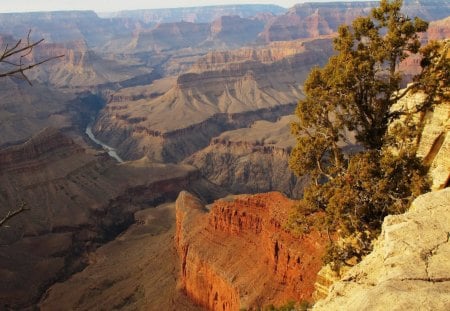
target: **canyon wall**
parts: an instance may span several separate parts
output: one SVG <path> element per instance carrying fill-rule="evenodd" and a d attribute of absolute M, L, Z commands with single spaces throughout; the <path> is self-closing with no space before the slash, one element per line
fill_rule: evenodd
<path fill-rule="evenodd" d="M 143 160 L 119 165 L 104 152 L 97 152 L 54 129 L 45 129 L 23 143 L 0 149 L 0 218 L 15 209 L 23 201 L 29 209 L 9 221 L 0 231 L 0 272 L 2 279 L 0 286 L 0 309 L 19 309 L 32 305 L 49 285 L 59 279 L 63 279 L 85 266 L 87 262 L 86 254 L 92 251 L 102 243 L 113 238 L 132 223 L 134 212 L 146 207 L 175 198 L 182 189 L 193 189 L 200 193 L 208 193 L 209 184 L 199 182 L 199 174 L 193 167 L 176 165 L 163 165 L 153 164 Z"/>
<path fill-rule="evenodd" d="M 223 16 L 238 16 L 242 18 L 247 18 L 263 14 L 274 14 L 274 15 L 283 13 L 287 10 L 277 5 L 248 4 L 246 5 L 224 5 L 214 6 L 192 7 L 161 9 L 135 10 L 130 10 L 106 13 L 100 13 L 100 16 L 105 17 L 118 17 L 131 19 L 141 21 L 147 23 L 163 23 L 185 21 L 195 23 L 209 23 Z"/>
<path fill-rule="evenodd" d="M 271 191 L 280 191 L 292 198 L 298 198 L 302 196 L 304 186 L 307 182 L 307 177 L 299 178 L 291 171 L 288 164 L 290 152 L 295 143 L 295 139 L 290 132 L 290 123 L 295 121 L 295 116 L 289 115 L 281 118 L 275 122 L 263 121 L 257 121 L 249 127 L 226 132 L 217 137 L 212 139 L 210 145 L 187 158 L 184 162 L 197 167 L 203 176 L 213 183 L 225 188 L 232 193 L 255 193 Z"/>
<path fill-rule="evenodd" d="M 74 275 L 69 279 L 55 284 L 48 289 L 39 304 L 39 310 L 53 310 L 58 309 L 86 311 L 98 310 L 104 308 L 126 310 L 148 310 L 157 311 L 166 310 L 199 311 L 203 309 L 194 305 L 177 287 L 177 279 L 180 267 L 178 257 L 173 244 L 173 237 L 175 230 L 175 203 L 169 203 L 135 213 L 135 223 L 117 239 L 99 248 L 94 252 L 90 253 L 88 258 L 89 264 L 84 270 Z"/>
<path fill-rule="evenodd" d="M 243 308 L 261 308 L 270 304 L 281 305 L 290 300 L 311 300 L 316 274 L 320 268 L 326 242 L 326 234 L 313 230 L 297 238 L 283 228 L 283 223 L 287 218 L 290 210 L 295 203 L 279 193 L 274 192 L 264 194 L 231 196 L 217 201 L 213 204 L 205 207 L 197 198 L 186 192 L 181 192 L 176 202 L 176 226 L 175 243 L 180 259 L 180 273 L 179 282 L 181 287 L 192 300 L 210 310 L 239 310 Z"/>

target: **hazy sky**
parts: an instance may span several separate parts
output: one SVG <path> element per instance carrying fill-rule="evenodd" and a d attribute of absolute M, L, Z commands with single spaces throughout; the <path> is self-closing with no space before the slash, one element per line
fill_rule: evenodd
<path fill-rule="evenodd" d="M 299 2 L 308 2 L 305 0 L 246 0 L 242 1 L 236 0 L 0 0 L 0 12 L 44 11 L 67 10 L 94 10 L 99 12 L 132 9 L 159 8 L 168 7 L 175 7 L 198 6 L 224 4 L 243 4 L 248 3 L 271 4 L 276 4 L 285 7 L 290 7 Z M 340 0 L 308 0 L 314 2 L 338 1 Z"/>

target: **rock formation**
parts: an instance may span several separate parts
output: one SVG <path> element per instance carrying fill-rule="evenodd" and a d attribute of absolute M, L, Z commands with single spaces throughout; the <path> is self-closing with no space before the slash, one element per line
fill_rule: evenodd
<path fill-rule="evenodd" d="M 416 119 L 424 122 L 424 125 L 418 146 L 417 155 L 423 159 L 424 164 L 429 165 L 429 175 L 432 182 L 432 190 L 442 189 L 448 186 L 450 179 L 450 160 L 448 156 L 450 149 L 450 103 L 445 101 L 436 105 L 433 110 L 423 114 L 417 114 Z M 408 94 L 397 103 L 395 107 L 406 109 L 411 109 L 416 106 L 422 104 L 426 96 L 422 93 L 415 93 L 413 94 Z M 402 122 L 401 120 L 396 122 Z"/>
<path fill-rule="evenodd" d="M 76 98 L 73 94 L 67 94 L 40 84 L 36 84 L 32 87 L 25 83 L 5 78 L 0 81 L 0 91 L 2 98 L 0 105 L 0 145 L 7 143 L 23 140 L 45 127 L 63 128 L 67 129 L 73 127 L 73 120 L 76 116 L 78 107 L 82 106 L 81 101 Z"/>
<path fill-rule="evenodd" d="M 415 200 L 409 211 L 403 215 L 386 217 L 383 226 L 383 231 L 372 253 L 368 256 L 357 266 L 353 268 L 339 282 L 339 277 L 326 266 L 320 271 L 316 285 L 315 299 L 321 299 L 327 297 L 324 301 L 318 301 L 317 310 L 324 310 L 332 309 L 341 306 L 335 310 L 358 310 L 358 306 L 365 304 L 365 310 L 384 310 L 388 302 L 390 308 L 405 309 L 421 309 L 425 306 L 431 310 L 446 310 L 450 305 L 449 296 L 441 293 L 449 288 L 448 281 L 442 275 L 438 277 L 429 275 L 428 258 L 435 255 L 435 239 L 439 239 L 439 230 L 449 231 L 448 220 L 450 213 L 449 197 L 450 192 L 447 188 L 436 193 L 429 193 L 421 196 Z M 420 139 L 417 155 L 423 158 L 424 163 L 429 166 L 429 175 L 432 182 L 432 190 L 438 190 L 448 187 L 450 178 L 450 165 L 448 155 L 450 151 L 449 129 L 450 111 L 450 102 L 441 102 L 432 111 L 416 116 L 417 120 L 423 120 L 425 124 Z M 423 93 L 408 94 L 397 103 L 396 107 L 410 109 L 423 102 L 425 97 Z M 437 258 L 450 255 L 450 251 L 444 247 L 442 250 L 445 255 L 440 254 Z M 390 300 L 397 296 L 401 298 L 393 305 Z M 412 234 L 418 228 L 425 228 L 420 233 Z M 338 281 L 337 285 L 332 287 L 328 295 L 331 284 Z M 406 250 L 399 245 L 409 245 Z M 441 296 L 434 298 L 434 291 Z M 417 276 L 426 273 L 425 277 Z M 395 254 L 391 251 L 397 248 Z M 408 242 L 416 240 L 413 244 Z"/>
<path fill-rule="evenodd" d="M 314 280 L 319 269 L 327 238 L 325 234 L 313 230 L 299 237 L 294 237 L 282 227 L 294 202 L 277 192 L 263 194 L 231 196 L 217 201 L 212 205 L 205 207 L 197 198 L 186 192 L 181 192 L 176 202 L 176 217 L 177 227 L 175 237 L 175 243 L 180 259 L 180 286 L 194 302 L 211 310 L 239 310 L 243 308 L 261 308 L 269 304 L 280 305 L 290 300 L 310 300 L 314 287 Z"/>
<path fill-rule="evenodd" d="M 179 161 L 198 150 L 208 145 L 211 138 L 226 130 L 245 127 L 257 120 L 276 120 L 279 116 L 290 114 L 297 100 L 302 96 L 301 85 L 311 67 L 320 64 L 327 59 L 331 52 L 330 39 L 323 39 L 314 41 L 287 43 L 290 49 L 302 52 L 284 57 L 279 56 L 280 45 L 274 45 L 273 53 L 268 51 L 270 47 L 261 52 L 248 53 L 238 50 L 230 55 L 218 57 L 206 57 L 190 72 L 179 76 L 173 86 L 158 80 L 147 88 L 155 90 L 150 97 L 130 101 L 126 100 L 133 96 L 133 90 L 123 90 L 114 96 L 119 99 L 124 93 L 125 102 L 111 101 L 102 111 L 93 129 L 100 139 L 117 149 L 122 157 L 128 159 L 140 158 L 145 155 L 158 161 Z M 267 54 L 275 61 L 261 57 Z M 211 68 L 200 72 L 198 68 Z M 139 95 L 146 96 L 147 92 Z"/>
<path fill-rule="evenodd" d="M 360 263 L 354 267 L 337 283 L 333 285 L 330 293 L 326 299 L 319 302 L 314 306 L 313 310 L 413 310 L 448 310 L 450 306 L 450 246 L 449 240 L 450 232 L 450 188 L 436 192 L 428 193 L 417 198 L 408 212 L 402 215 L 386 217 L 383 224 L 382 233 L 375 243 L 373 252 Z"/>
<path fill-rule="evenodd" d="M 280 191 L 292 198 L 297 198 L 301 197 L 307 178 L 297 178 L 288 166 L 289 155 L 292 148 L 295 144 L 295 140 L 290 133 L 290 123 L 295 120 L 295 116 L 286 116 L 275 122 L 257 121 L 250 127 L 222 133 L 219 137 L 213 138 L 209 146 L 197 152 L 183 162 L 197 167 L 203 176 L 213 183 L 222 186 L 232 193 L 255 193 L 271 191 Z"/>
<path fill-rule="evenodd" d="M 434 111 L 427 113 L 425 117 L 425 126 L 422 133 L 421 140 L 418 151 L 418 155 L 424 158 L 425 164 L 430 165 L 429 174 L 432 180 L 432 189 L 435 190 L 441 189 L 449 186 L 450 178 L 450 107 L 450 103 L 446 102 L 435 107 Z"/>

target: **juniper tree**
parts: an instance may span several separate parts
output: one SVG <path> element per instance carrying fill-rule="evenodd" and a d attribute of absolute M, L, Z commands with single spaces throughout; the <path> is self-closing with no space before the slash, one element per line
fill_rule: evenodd
<path fill-rule="evenodd" d="M 400 150 L 393 152 L 387 144 L 392 141 L 387 127 L 395 120 L 410 115 L 412 111 L 393 109 L 394 104 L 408 93 L 421 87 L 431 94 L 426 101 L 414 109 L 422 112 L 433 108 L 439 87 L 434 80 L 437 73 L 442 73 L 442 58 L 437 57 L 438 45 L 430 46 L 423 50 L 422 72 L 408 88 L 401 90 L 403 79 L 399 66 L 404 59 L 421 51 L 419 33 L 427 30 L 428 24 L 419 18 L 410 18 L 401 12 L 402 0 L 382 0 L 379 7 L 373 9 L 370 16 L 356 18 L 350 26 L 344 25 L 339 28 L 337 37 L 334 41 L 334 47 L 337 52 L 323 68 L 313 68 L 304 85 L 305 98 L 299 101 L 296 111 L 298 119 L 292 126 L 292 131 L 298 141 L 291 154 L 290 166 L 297 175 L 310 175 L 312 182 L 305 190 L 304 199 L 310 209 L 325 210 L 327 225 L 341 237 L 353 241 L 341 247 L 331 246 L 329 260 L 344 261 L 354 256 L 359 259 L 370 250 L 370 242 L 380 229 L 383 218 L 388 214 L 403 212 L 414 197 L 427 190 L 426 171 L 413 152 Z M 343 148 L 352 136 L 365 151 L 355 154 L 344 153 Z"/>

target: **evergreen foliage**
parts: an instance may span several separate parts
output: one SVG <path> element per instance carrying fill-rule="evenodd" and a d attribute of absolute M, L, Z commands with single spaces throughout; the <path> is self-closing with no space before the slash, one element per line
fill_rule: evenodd
<path fill-rule="evenodd" d="M 306 203 L 307 210 L 324 211 L 326 216 L 324 222 L 328 230 L 338 237 L 339 242 L 330 245 L 326 261 L 333 262 L 336 268 L 349 262 L 351 258 L 359 260 L 371 250 L 371 242 L 379 233 L 383 219 L 386 215 L 404 212 L 414 198 L 428 189 L 426 169 L 415 154 L 420 137 L 421 128 L 414 119 L 414 113 L 428 111 L 448 94 L 449 62 L 442 45 L 434 42 L 421 49 L 418 33 L 426 31 L 428 24 L 419 18 L 411 18 L 401 13 L 402 0 L 382 0 L 379 7 L 373 9 L 370 16 L 357 18 L 351 26 L 341 25 L 333 45 L 338 54 L 331 57 L 323 68 L 314 68 L 310 73 L 304 88 L 306 97 L 298 103 L 296 113 L 299 121 L 292 125 L 292 133 L 297 137 L 297 143 L 291 154 L 290 166 L 297 175 L 310 175 L 312 182 L 305 190 L 302 206 L 291 220 L 291 228 L 303 217 Z M 403 77 L 399 69 L 400 63 L 410 54 L 422 53 L 422 71 L 406 89 L 402 90 Z M 425 91 L 428 96 L 424 102 L 413 109 L 394 108 L 395 103 L 407 94 L 419 90 Z M 363 150 L 357 153 L 346 151 L 344 147 L 355 143 Z M 392 127 L 392 121 L 402 119 Z"/>

